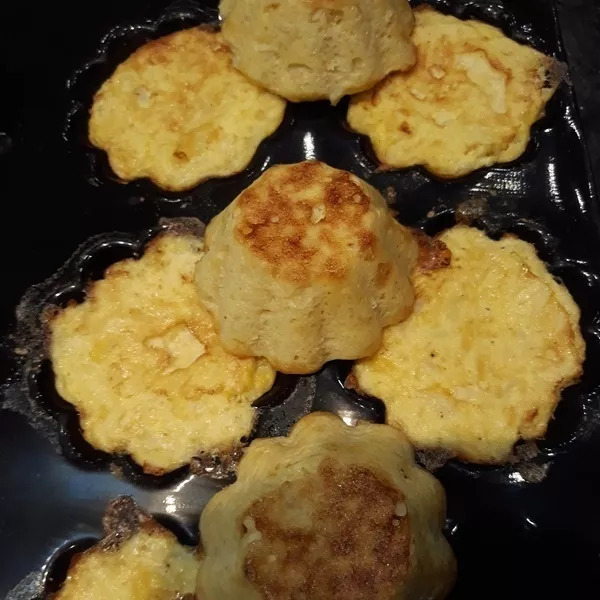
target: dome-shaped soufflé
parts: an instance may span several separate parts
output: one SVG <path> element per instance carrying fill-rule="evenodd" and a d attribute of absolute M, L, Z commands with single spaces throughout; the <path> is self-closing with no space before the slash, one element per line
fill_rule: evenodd
<path fill-rule="evenodd" d="M 409 69 L 415 62 L 416 56 L 410 37 L 415 21 L 408 0 L 221 0 L 220 11 L 223 20 L 222 33 L 232 49 L 235 67 L 256 83 L 292 101 L 328 99 L 334 104 L 343 96 L 371 88 L 390 72 Z"/>
<path fill-rule="evenodd" d="M 212 497 L 201 516 L 200 531 L 204 555 L 198 574 L 196 595 L 199 600 L 340 600 L 443 600 L 452 588 L 456 573 L 456 561 L 442 530 L 445 520 L 445 495 L 441 484 L 429 473 L 416 464 L 411 446 L 401 432 L 389 426 L 362 421 L 355 426 L 348 426 L 338 417 L 329 413 L 312 413 L 299 421 L 287 436 L 254 440 L 240 462 L 237 481 Z"/>
<path fill-rule="evenodd" d="M 208 225 L 206 236 L 206 252 L 196 267 L 196 282 L 201 301 L 213 316 L 223 346 L 236 356 L 264 356 L 281 372 L 302 374 L 316 371 L 327 361 L 335 359 L 354 359 L 372 354 L 379 345 L 383 328 L 406 318 L 412 310 L 413 294 L 410 276 L 419 252 L 414 235 L 394 219 L 381 195 L 374 188 L 350 173 L 332 168 L 319 161 L 271 167 Z"/>

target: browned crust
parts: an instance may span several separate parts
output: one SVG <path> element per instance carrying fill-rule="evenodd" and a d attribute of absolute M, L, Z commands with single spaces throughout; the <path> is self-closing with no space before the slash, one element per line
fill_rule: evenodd
<path fill-rule="evenodd" d="M 271 600 L 282 600 L 292 597 L 345 598 L 349 600 L 377 600 L 391 597 L 396 587 L 407 575 L 411 567 L 411 529 L 410 516 L 406 512 L 403 493 L 369 469 L 358 465 L 345 466 L 329 457 L 321 463 L 317 473 L 308 476 L 300 482 L 299 492 L 313 508 L 310 527 L 301 529 L 282 525 L 277 512 L 278 489 L 253 503 L 248 512 L 262 536 L 260 544 L 250 547 L 245 566 L 246 576 Z M 327 558 L 327 568 L 322 568 L 321 554 Z M 396 512 L 398 505 L 404 505 L 404 514 Z"/>
<path fill-rule="evenodd" d="M 142 510 L 130 496 L 120 496 L 109 503 L 103 518 L 104 537 L 92 550 L 115 551 L 126 541 L 142 529 L 152 534 L 172 536 L 170 532 L 157 523 L 149 514 Z"/>
<path fill-rule="evenodd" d="M 295 282 L 304 282 L 315 276 L 336 279 L 344 277 L 348 269 L 348 262 L 345 258 L 348 252 L 347 241 L 357 240 L 360 256 L 367 261 L 373 257 L 376 240 L 374 233 L 363 225 L 363 217 L 371 208 L 371 198 L 357 179 L 350 173 L 329 168 L 322 163 L 313 161 L 290 165 L 265 173 L 261 182 L 242 192 L 236 201 L 241 213 L 236 222 L 234 233 L 238 241 L 264 262 L 278 275 Z M 324 212 L 315 219 L 315 202 L 295 198 L 295 194 L 320 180 L 324 183 L 319 208 Z M 317 231 L 318 243 L 308 241 L 306 233 L 308 228 L 313 228 Z M 317 264 L 317 257 L 321 254 L 323 247 L 327 248 L 328 258 L 321 264 Z M 345 227 L 346 235 L 340 236 L 335 232 L 341 228 Z M 262 190 L 256 190 L 258 184 Z"/>

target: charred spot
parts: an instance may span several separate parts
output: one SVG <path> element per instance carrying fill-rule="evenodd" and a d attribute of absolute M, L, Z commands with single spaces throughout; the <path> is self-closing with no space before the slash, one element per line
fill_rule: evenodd
<path fill-rule="evenodd" d="M 358 232 L 358 240 L 360 249 L 367 259 L 372 259 L 374 254 L 374 250 L 376 245 L 377 240 L 375 234 L 372 232 L 364 229 Z"/>
<path fill-rule="evenodd" d="M 103 527 L 105 536 L 100 543 L 101 548 L 108 550 L 116 548 L 125 541 L 133 536 L 143 525 L 148 525 L 152 523 L 151 517 L 141 510 L 130 496 L 122 496 L 110 502 L 103 518 Z"/>
<path fill-rule="evenodd" d="M 408 122 L 407 121 L 403 121 L 401 125 L 399 126 L 399 130 L 404 133 L 409 135 L 412 134 L 412 130 Z"/>
<path fill-rule="evenodd" d="M 447 267 L 451 264 L 452 258 L 452 254 L 450 250 L 442 240 L 431 238 L 423 234 L 416 234 L 416 240 L 419 247 L 418 264 L 418 270 L 422 272 L 433 271 Z"/>

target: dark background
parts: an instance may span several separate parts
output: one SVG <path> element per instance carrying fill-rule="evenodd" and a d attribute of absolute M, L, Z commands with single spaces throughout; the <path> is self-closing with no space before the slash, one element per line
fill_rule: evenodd
<path fill-rule="evenodd" d="M 74 250 L 73 239 L 88 237 L 87 228 L 96 232 L 114 230 L 115 206 L 109 203 L 100 211 L 95 187 L 85 184 L 78 188 L 82 198 L 63 198 L 61 182 L 74 161 L 57 162 L 47 139 L 61 140 L 66 101 L 55 82 L 67 80 L 83 56 L 92 57 L 108 21 L 117 22 L 137 18 L 143 2 L 131 0 L 106 0 L 100 3 L 18 2 L 0 0 L 0 241 L 0 333 L 13 316 L 14 308 L 27 287 L 48 277 Z M 214 487 L 198 487 L 193 480 L 179 481 L 156 492 L 136 487 L 106 472 L 89 473 L 73 467 L 19 415 L 2 411 L 0 420 L 0 507 L 0 598 L 32 569 L 65 550 L 64 532 L 52 507 L 61 506 L 61 513 L 72 525 L 71 539 L 84 544 L 97 534 L 97 521 L 108 497 L 130 492 L 150 511 L 165 512 L 165 506 L 175 506 L 178 515 L 193 520 L 198 505 L 205 501 Z M 574 522 L 582 498 L 600 503 L 597 462 L 590 453 L 600 456 L 600 439 L 566 459 L 563 472 L 574 477 L 550 481 L 557 496 L 565 499 L 564 505 L 544 504 L 548 498 L 539 486 L 509 490 L 497 503 L 488 493 L 480 504 L 500 505 L 505 499 L 523 512 L 521 521 L 466 518 L 467 526 L 458 528 L 455 543 L 470 548 L 470 574 L 481 574 L 481 583 L 466 582 L 466 593 L 455 597 L 510 598 L 598 598 L 600 587 L 600 547 L 573 535 L 566 523 Z M 593 0 L 562 0 L 557 4 L 584 131 L 596 179 L 600 184 L 600 4 Z M 541 506 L 539 511 L 556 524 L 552 531 L 539 531 L 535 520 L 523 527 L 530 506 Z M 93 199 L 94 212 L 81 210 L 83 225 L 70 218 L 60 206 L 89 199 Z M 129 230 L 138 209 L 133 206 L 119 216 L 119 228 Z M 468 506 L 476 506 L 481 488 L 476 481 L 467 479 L 465 489 L 473 498 Z M 8 373 L 8 361 L 0 361 L 0 381 Z M 162 4 L 156 0 L 147 0 L 149 14 Z M 599 531 L 600 511 L 589 529 Z M 506 5 L 527 4 L 530 0 L 506 0 Z M 19 572 L 7 572 L 5 564 L 19 565 Z M 462 507 L 450 506 L 459 515 Z M 571 485 L 578 491 L 569 496 Z"/>
<path fill-rule="evenodd" d="M 559 0 L 557 4 L 565 44 L 582 120 L 584 133 L 588 146 L 592 163 L 592 170 L 597 183 L 600 183 L 600 3 L 590 0 Z"/>
<path fill-rule="evenodd" d="M 592 168 L 597 184 L 600 184 L 600 3 L 593 0 L 558 0 L 557 3 L 564 41 L 571 69 L 571 75 L 575 88 L 580 110 L 584 132 L 588 146 L 592 163 Z"/>

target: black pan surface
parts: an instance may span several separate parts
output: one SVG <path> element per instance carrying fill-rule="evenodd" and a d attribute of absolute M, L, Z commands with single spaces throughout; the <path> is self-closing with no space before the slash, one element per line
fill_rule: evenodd
<path fill-rule="evenodd" d="M 197 542 L 197 517 L 212 494 L 227 482 L 217 466 L 209 465 L 201 476 L 184 469 L 163 478 L 144 477 L 126 457 L 108 457 L 88 447 L 79 433 L 77 417 L 54 392 L 51 371 L 41 355 L 39 311 L 46 304 L 82 298 L 85 281 L 98 277 L 114 260 L 138 255 L 163 219 L 198 218 L 207 222 L 270 165 L 315 158 L 355 173 L 385 192 L 394 189 L 400 221 L 434 234 L 462 219 L 485 229 L 492 237 L 511 231 L 534 244 L 555 275 L 566 283 L 582 311 L 582 327 L 588 348 L 583 381 L 566 391 L 544 441 L 519 447 L 513 464 L 502 467 L 476 467 L 451 460 L 435 472 L 448 492 L 447 535 L 458 556 L 459 580 L 451 598 L 597 598 L 600 587 L 600 369 L 600 218 L 573 88 L 564 82 L 535 130 L 525 155 L 513 164 L 480 170 L 459 180 L 443 183 L 419 169 L 379 173 L 367 140 L 349 131 L 344 122 L 346 102 L 334 109 L 325 103 L 289 105 L 282 128 L 262 144 L 247 171 L 228 179 L 208 181 L 183 194 L 167 194 L 146 180 L 125 185 L 115 179 L 103 154 L 92 149 L 86 141 L 86 118 L 93 93 L 121 60 L 145 41 L 191 24 L 215 21 L 215 2 L 129 0 L 125 2 L 12 4 L 0 8 L 1 91 L 0 98 L 0 192 L 3 228 L 0 244 L 4 278 L 0 300 L 2 401 L 0 416 L 0 596 L 13 600 L 42 598 L 59 584 L 71 554 L 90 545 L 101 533 L 101 517 L 109 499 L 128 493 L 188 543 Z M 510 36 L 565 61 L 559 14 L 570 24 L 565 33 L 581 81 L 582 46 L 577 37 L 583 28 L 564 1 L 558 14 L 551 0 L 439 0 L 431 4 L 462 17 L 476 17 L 501 27 Z M 349 411 L 380 422 L 385 416 L 380 403 L 345 391 L 341 383 L 350 365 L 332 362 L 314 377 L 280 377 L 274 391 L 263 403 L 256 436 L 279 435 L 309 410 Z"/>

